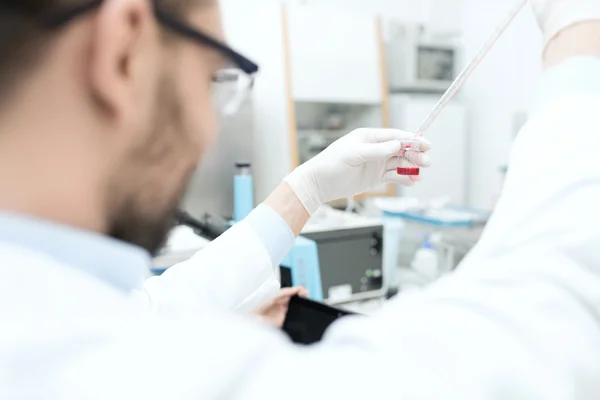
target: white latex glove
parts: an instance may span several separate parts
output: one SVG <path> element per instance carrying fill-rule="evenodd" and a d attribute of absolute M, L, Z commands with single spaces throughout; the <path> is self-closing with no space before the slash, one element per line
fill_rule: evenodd
<path fill-rule="evenodd" d="M 413 142 L 414 133 L 391 129 L 372 129 L 366 128 L 354 131 L 336 141 L 324 151 L 292 172 L 285 180 L 311 215 L 324 203 L 364 193 L 377 187 L 384 183 L 394 183 L 410 186 L 419 180 L 419 176 L 402 176 L 397 174 L 397 168 L 411 165 L 408 159 L 397 157 L 404 143 Z M 432 147 L 426 139 L 419 139 L 419 151 L 406 154 L 418 167 L 427 167 L 430 163 L 428 156 L 423 153 Z"/>
<path fill-rule="evenodd" d="M 537 17 L 543 32 L 545 46 L 558 34 L 563 30 L 579 22 L 594 20 L 600 20 L 600 0 L 531 0 Z"/>

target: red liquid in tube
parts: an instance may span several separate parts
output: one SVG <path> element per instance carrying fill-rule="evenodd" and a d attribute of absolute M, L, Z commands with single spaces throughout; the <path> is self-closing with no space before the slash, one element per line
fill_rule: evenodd
<path fill-rule="evenodd" d="M 407 176 L 418 176 L 420 173 L 420 168 L 418 167 L 400 167 L 398 168 L 397 169 L 397 173 L 398 175 Z"/>

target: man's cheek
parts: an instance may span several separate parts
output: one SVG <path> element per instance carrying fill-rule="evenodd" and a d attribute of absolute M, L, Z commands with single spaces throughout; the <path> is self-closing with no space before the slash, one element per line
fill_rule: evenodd
<path fill-rule="evenodd" d="M 196 121 L 198 128 L 196 131 L 196 141 L 198 150 L 202 153 L 210 150 L 215 144 L 217 138 L 218 132 L 218 126 L 217 119 L 213 116 L 207 114 L 205 118 L 201 118 Z"/>

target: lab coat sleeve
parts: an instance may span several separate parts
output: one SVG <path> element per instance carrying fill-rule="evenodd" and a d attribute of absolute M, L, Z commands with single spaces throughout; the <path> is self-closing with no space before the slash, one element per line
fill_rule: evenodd
<path fill-rule="evenodd" d="M 547 71 L 542 78 L 539 103 L 532 113 L 529 121 L 519 134 L 513 147 L 503 193 L 479 243 L 461 266 L 461 272 L 473 274 L 489 274 L 489 269 L 483 263 L 509 253 L 529 249 L 533 252 L 542 247 L 580 265 L 595 279 L 600 279 L 600 270 L 594 260 L 600 260 L 600 222 L 597 217 L 600 202 L 600 111 L 600 60 L 594 56 L 571 59 Z M 572 281 L 575 270 L 561 263 L 552 263 L 545 265 L 534 263 L 520 268 L 524 271 L 537 271 L 563 281 Z"/>
<path fill-rule="evenodd" d="M 150 309 L 161 314 L 174 314 L 182 311 L 191 312 L 197 311 L 207 306 L 242 312 L 250 312 L 276 295 L 280 287 L 275 270 L 293 245 L 295 238 L 285 221 L 272 209 L 265 205 L 260 205 L 244 220 L 234 226 L 187 261 L 171 267 L 162 276 L 149 278 L 145 283 L 143 291 L 133 294 L 138 300 L 149 305 Z"/>

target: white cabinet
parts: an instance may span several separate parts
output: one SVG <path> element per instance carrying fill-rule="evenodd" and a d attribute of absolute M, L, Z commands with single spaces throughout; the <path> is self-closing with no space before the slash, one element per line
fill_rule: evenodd
<path fill-rule="evenodd" d="M 423 169 L 421 173 L 423 181 L 413 187 L 402 189 L 402 194 L 425 201 L 446 196 L 456 205 L 465 205 L 467 200 L 467 151 L 468 147 L 467 136 L 467 116 L 466 107 L 454 99 L 445 109 L 424 136 L 433 143 L 433 148 L 429 154 L 433 162 L 431 168 Z M 394 95 L 390 97 L 391 126 L 395 128 L 411 131 L 415 131 L 434 107 L 440 96 L 420 96 Z"/>
<path fill-rule="evenodd" d="M 291 66 L 292 95 L 295 101 L 341 103 L 358 103 L 363 104 L 378 103 L 382 102 L 382 70 L 380 60 L 380 42 L 377 19 L 372 15 L 362 15 L 322 6 L 298 6 L 288 7 L 288 20 L 289 50 Z"/>

